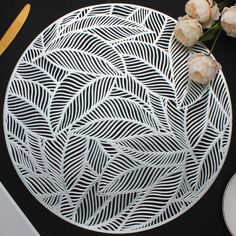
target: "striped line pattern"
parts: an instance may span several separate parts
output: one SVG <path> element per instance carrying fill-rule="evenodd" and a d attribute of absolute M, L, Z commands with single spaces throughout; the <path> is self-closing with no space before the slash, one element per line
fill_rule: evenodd
<path fill-rule="evenodd" d="M 192 52 L 209 53 L 201 43 L 188 50 L 177 42 L 173 35 L 175 20 L 161 13 L 147 8 L 125 4 L 105 4 L 86 8 L 73 12 L 55 22 L 39 35 L 22 56 L 12 76 L 6 96 L 4 117 L 5 135 L 10 155 L 17 172 L 31 193 L 46 207 L 58 216 L 83 228 L 105 233 L 128 233 L 141 231 L 156 227 L 176 218 L 197 202 L 214 181 L 222 166 L 228 150 L 232 126 L 232 115 L 230 97 L 222 71 L 209 85 L 203 86 L 189 81 L 186 62 Z"/>

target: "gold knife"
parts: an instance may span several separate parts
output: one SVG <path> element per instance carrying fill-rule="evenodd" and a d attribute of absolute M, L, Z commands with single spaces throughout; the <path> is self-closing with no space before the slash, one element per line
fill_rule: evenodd
<path fill-rule="evenodd" d="M 24 7 L 16 18 L 11 25 L 0 41 L 0 57 L 6 49 L 14 39 L 22 27 L 26 20 L 28 16 L 30 9 L 30 4 L 26 4 L 25 7 Z"/>

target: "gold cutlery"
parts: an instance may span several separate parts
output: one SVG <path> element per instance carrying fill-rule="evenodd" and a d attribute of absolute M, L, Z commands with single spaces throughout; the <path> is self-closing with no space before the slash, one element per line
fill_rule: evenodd
<path fill-rule="evenodd" d="M 16 18 L 3 36 L 0 41 L 0 57 L 3 53 L 14 39 L 22 27 L 26 20 L 29 14 L 30 8 L 30 4 L 26 4 L 25 7 L 24 7 Z"/>

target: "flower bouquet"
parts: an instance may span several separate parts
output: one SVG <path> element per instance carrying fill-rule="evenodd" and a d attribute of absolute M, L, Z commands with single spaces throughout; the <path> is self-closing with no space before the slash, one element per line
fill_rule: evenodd
<path fill-rule="evenodd" d="M 182 17 L 179 17 L 174 31 L 176 39 L 182 43 L 185 47 L 191 47 L 199 41 L 204 42 L 212 41 L 212 45 L 210 51 L 208 55 L 200 54 L 194 54 L 190 57 L 188 62 L 189 70 L 189 75 L 190 79 L 201 84 L 208 84 L 216 75 L 221 68 L 221 65 L 210 56 L 222 31 L 225 31 L 226 34 L 231 37 L 236 37 L 236 5 L 233 5 L 236 1 L 232 0 L 213 2 L 213 0 L 190 0 L 185 4 L 185 9 L 186 15 Z"/>

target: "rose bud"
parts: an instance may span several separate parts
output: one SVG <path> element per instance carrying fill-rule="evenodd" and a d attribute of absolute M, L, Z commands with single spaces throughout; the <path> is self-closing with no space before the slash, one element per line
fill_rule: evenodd
<path fill-rule="evenodd" d="M 235 37 L 236 37 L 236 6 L 233 6 L 229 8 L 225 7 L 223 10 L 222 14 L 221 23 L 222 27 L 228 36 Z"/>
<path fill-rule="evenodd" d="M 199 39 L 203 34 L 202 28 L 201 24 L 198 23 L 198 21 L 187 16 L 183 16 L 185 17 L 179 17 L 178 20 L 180 21 L 178 21 L 174 30 L 175 36 L 177 40 L 181 42 L 184 46 L 190 47 L 194 45 Z"/>
<path fill-rule="evenodd" d="M 197 53 L 199 54 L 192 54 L 189 59 L 188 63 L 189 71 L 189 78 L 195 82 L 202 84 L 207 84 L 214 79 L 217 74 L 221 69 L 221 65 L 210 56 L 205 55 L 201 53 Z"/>
<path fill-rule="evenodd" d="M 218 6 L 212 1 L 214 0 L 190 0 L 186 3 L 185 8 L 186 14 L 191 17 L 199 21 L 203 26 L 203 28 L 209 28 L 213 25 L 216 20 L 218 20 L 221 14 L 220 14 Z"/>

